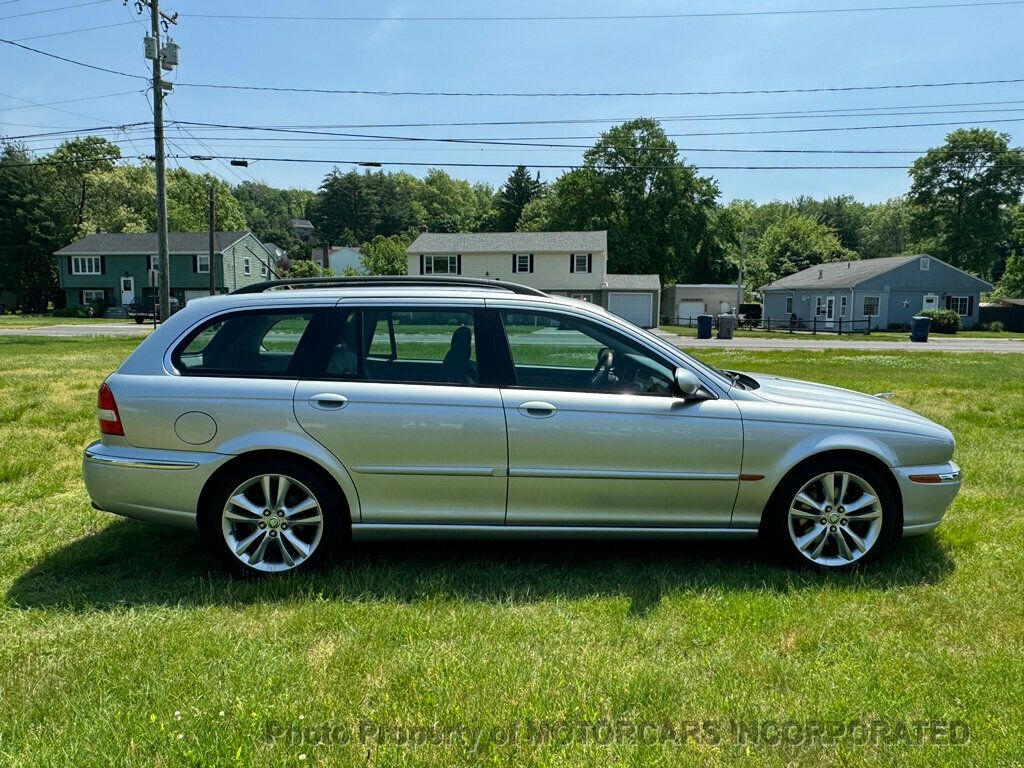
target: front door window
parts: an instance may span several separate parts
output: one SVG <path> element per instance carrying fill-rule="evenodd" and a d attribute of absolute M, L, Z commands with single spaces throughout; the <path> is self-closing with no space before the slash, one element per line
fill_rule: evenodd
<path fill-rule="evenodd" d="M 134 291 L 134 277 L 122 277 L 120 281 L 121 285 L 121 305 L 128 305 L 134 302 L 135 298 Z"/>

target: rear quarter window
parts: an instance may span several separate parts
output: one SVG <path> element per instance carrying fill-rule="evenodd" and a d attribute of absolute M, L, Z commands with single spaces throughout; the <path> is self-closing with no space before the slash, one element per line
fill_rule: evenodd
<path fill-rule="evenodd" d="M 297 375 L 300 346 L 308 334 L 313 312 L 284 311 L 280 312 L 248 312 L 234 314 L 209 321 L 194 331 L 174 352 L 173 361 L 178 371 L 185 375 L 206 375 L 270 377 Z"/>

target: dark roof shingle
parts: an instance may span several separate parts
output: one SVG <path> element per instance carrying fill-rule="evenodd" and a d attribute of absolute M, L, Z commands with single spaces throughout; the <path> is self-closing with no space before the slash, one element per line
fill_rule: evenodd
<path fill-rule="evenodd" d="M 80 254 L 102 255 L 135 254 L 149 255 L 157 252 L 157 233 L 94 233 L 74 242 L 58 251 L 57 256 Z M 208 252 L 209 246 L 209 233 L 197 233 L 169 232 L 168 237 L 169 252 L 194 254 Z M 221 252 L 250 233 L 244 232 L 216 232 L 217 251 Z"/>

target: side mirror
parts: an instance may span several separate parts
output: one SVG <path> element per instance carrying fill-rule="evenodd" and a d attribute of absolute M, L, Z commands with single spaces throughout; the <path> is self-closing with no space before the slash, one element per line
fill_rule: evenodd
<path fill-rule="evenodd" d="M 676 394 L 686 399 L 692 398 L 698 392 L 701 387 L 701 381 L 690 371 L 681 367 L 675 369 L 673 382 L 676 392 Z"/>

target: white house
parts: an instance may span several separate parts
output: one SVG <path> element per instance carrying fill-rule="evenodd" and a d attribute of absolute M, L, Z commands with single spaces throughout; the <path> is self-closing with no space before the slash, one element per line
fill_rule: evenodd
<path fill-rule="evenodd" d="M 738 289 L 737 284 L 677 284 L 663 289 L 662 294 L 663 315 L 671 319 L 673 323 L 681 325 L 695 325 L 697 316 L 707 314 L 716 315 L 728 313 L 737 307 Z"/>
<path fill-rule="evenodd" d="M 550 293 L 564 295 L 598 304 L 642 327 L 653 327 L 657 325 L 660 302 L 660 279 L 658 275 L 620 275 L 608 273 L 607 234 L 604 230 L 573 232 L 431 233 L 422 233 L 407 249 L 409 275 L 455 275 L 506 280 L 531 286 Z"/>

